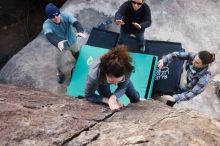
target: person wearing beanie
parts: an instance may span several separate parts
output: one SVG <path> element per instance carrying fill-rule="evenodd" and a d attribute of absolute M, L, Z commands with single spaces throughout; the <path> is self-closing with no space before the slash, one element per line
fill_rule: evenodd
<path fill-rule="evenodd" d="M 168 102 L 166 104 L 170 106 L 173 106 L 176 102 L 185 101 L 189 100 L 195 97 L 199 94 L 203 92 L 205 90 L 205 86 L 207 85 L 211 78 L 211 73 L 209 69 L 209 65 L 213 62 L 215 61 L 215 54 L 207 51 L 201 51 L 197 53 L 191 52 L 174 52 L 164 56 L 162 58 L 158 63 L 158 68 L 160 69 L 164 66 L 173 61 L 180 60 L 186 60 L 186 67 L 185 67 L 187 74 L 186 73 L 186 78 L 187 84 L 186 82 L 185 86 L 179 88 L 172 96 L 170 95 L 163 95 L 162 98 L 163 99 Z"/>
<path fill-rule="evenodd" d="M 84 31 L 81 24 L 77 20 L 71 13 L 64 12 L 60 12 L 60 10 L 52 3 L 50 3 L 46 5 L 45 10 L 46 15 L 48 19 L 43 23 L 43 30 L 45 35 L 49 42 L 59 49 L 59 53 L 57 59 L 57 69 L 58 73 L 57 75 L 58 79 L 58 83 L 63 83 L 65 79 L 65 75 L 63 74 L 61 70 L 63 63 L 60 61 L 64 60 L 60 58 L 64 57 L 64 51 L 62 50 L 69 50 L 72 52 L 73 56 L 77 57 L 78 53 L 77 40 L 77 36 L 80 37 L 86 37 L 84 33 L 83 34 Z M 75 27 L 76 31 L 74 29 Z"/>

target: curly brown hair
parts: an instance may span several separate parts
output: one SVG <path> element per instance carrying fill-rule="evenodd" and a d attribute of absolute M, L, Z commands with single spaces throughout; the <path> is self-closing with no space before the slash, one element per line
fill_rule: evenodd
<path fill-rule="evenodd" d="M 109 52 L 105 54 L 100 58 L 101 62 L 99 67 L 100 71 L 100 79 L 104 81 L 105 79 L 106 81 L 106 75 L 111 76 L 117 77 L 121 77 L 121 76 L 129 74 L 133 71 L 134 71 L 134 67 L 132 64 L 132 58 L 128 52 L 127 50 L 127 46 L 125 45 L 119 45 L 114 48 L 112 48 Z"/>

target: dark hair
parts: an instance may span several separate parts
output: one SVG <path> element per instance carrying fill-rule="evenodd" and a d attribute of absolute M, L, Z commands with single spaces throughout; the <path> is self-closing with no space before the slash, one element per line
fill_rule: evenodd
<path fill-rule="evenodd" d="M 202 63 L 202 64 L 206 65 L 211 63 L 215 61 L 215 54 L 213 53 L 211 53 L 207 51 L 201 51 L 198 53 L 198 57 L 201 59 Z"/>
<path fill-rule="evenodd" d="M 113 48 L 107 53 L 102 56 L 100 60 L 101 60 L 100 67 L 99 65 L 100 73 L 100 78 L 101 80 L 105 80 L 106 79 L 106 75 L 117 77 L 122 77 L 120 76 L 126 75 L 130 73 L 134 70 L 134 66 L 130 63 L 132 63 L 132 59 L 127 50 L 127 46 L 123 45 L 119 45 L 114 48 Z"/>

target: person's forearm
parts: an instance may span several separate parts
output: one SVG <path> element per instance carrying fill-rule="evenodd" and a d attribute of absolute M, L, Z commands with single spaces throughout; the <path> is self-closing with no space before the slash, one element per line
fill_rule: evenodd
<path fill-rule="evenodd" d="M 121 20 L 122 19 L 125 12 L 128 6 L 128 5 L 129 4 L 125 3 L 121 5 L 119 9 L 116 13 L 115 16 L 115 20 Z"/>
<path fill-rule="evenodd" d="M 181 101 L 185 101 L 189 100 L 193 98 L 199 94 L 204 91 L 204 88 L 202 88 L 198 91 L 196 91 L 192 89 L 187 91 L 180 94 L 177 94 L 172 97 L 175 97 L 175 101 L 177 102 Z"/>
<path fill-rule="evenodd" d="M 79 22 L 80 21 L 77 21 L 73 23 L 73 28 L 74 26 L 79 34 L 79 32 L 83 33 L 84 31 L 83 27 L 82 26 Z"/>
<path fill-rule="evenodd" d="M 118 98 L 119 98 L 124 95 L 127 88 L 128 84 L 130 80 L 131 79 L 126 79 L 126 81 L 122 83 L 120 83 L 118 84 L 118 88 L 115 90 L 114 95 Z"/>
<path fill-rule="evenodd" d="M 46 37 L 50 43 L 54 45 L 56 47 L 58 47 L 58 43 L 63 40 L 60 40 L 57 38 L 56 37 L 53 33 L 49 33 L 45 35 L 47 36 Z"/>
<path fill-rule="evenodd" d="M 151 20 L 151 12 L 149 7 L 147 6 L 145 6 L 143 12 L 144 10 L 143 14 L 144 12 L 144 16 L 142 22 L 140 24 L 142 28 L 146 28 L 151 26 L 152 21 Z"/>
<path fill-rule="evenodd" d="M 162 57 L 164 65 L 166 65 L 170 63 L 175 60 L 189 60 L 194 58 L 195 57 L 195 53 L 189 52 L 175 52 L 168 54 Z"/>
<path fill-rule="evenodd" d="M 144 28 L 150 27 L 152 22 L 151 19 L 151 14 L 149 14 L 145 16 L 143 22 L 140 23 L 141 27 Z"/>
<path fill-rule="evenodd" d="M 121 20 L 122 18 L 122 14 L 119 12 L 118 11 L 115 15 L 115 22 L 117 20 Z"/>

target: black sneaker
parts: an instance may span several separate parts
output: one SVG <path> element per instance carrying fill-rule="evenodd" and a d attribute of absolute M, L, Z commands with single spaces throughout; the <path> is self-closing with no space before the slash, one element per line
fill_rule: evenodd
<path fill-rule="evenodd" d="M 65 75 L 63 74 L 57 74 L 57 80 L 59 84 L 62 84 L 65 80 Z"/>

